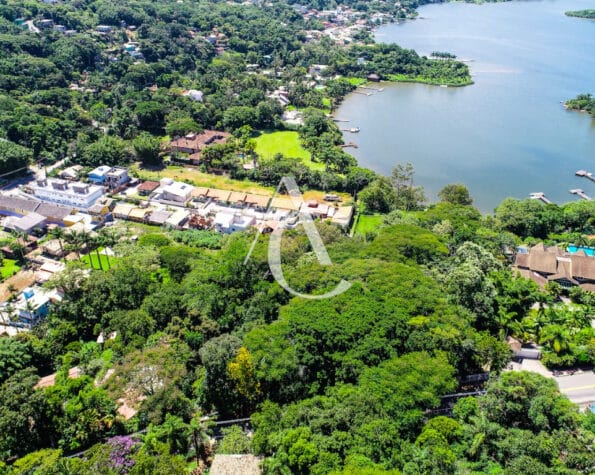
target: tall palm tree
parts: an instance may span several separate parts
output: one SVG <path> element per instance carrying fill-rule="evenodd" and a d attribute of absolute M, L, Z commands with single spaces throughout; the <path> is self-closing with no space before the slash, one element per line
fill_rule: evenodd
<path fill-rule="evenodd" d="M 555 325 L 548 325 L 542 329 L 540 337 L 540 343 L 550 345 L 556 354 L 562 353 L 568 350 L 569 348 L 570 335 L 567 329 L 561 325 L 553 324 Z"/>
<path fill-rule="evenodd" d="M 15 253 L 18 257 L 18 259 L 21 263 L 24 262 L 24 259 L 26 247 L 20 239 L 18 236 L 15 241 L 11 242 L 9 246 L 13 253 Z"/>
<path fill-rule="evenodd" d="M 70 246 L 70 250 L 74 251 L 77 255 L 78 260 L 82 259 L 80 253 L 82 244 L 80 237 L 79 232 L 73 230 L 65 234 L 65 241 Z"/>
<path fill-rule="evenodd" d="M 90 242 L 91 246 L 95 249 L 95 251 L 98 261 L 100 269 L 103 271 L 103 266 L 99 249 L 103 244 L 103 237 L 99 235 L 97 235 L 92 237 Z"/>
<path fill-rule="evenodd" d="M 59 226 L 56 226 L 50 233 L 50 234 L 53 238 L 58 240 L 60 246 L 61 254 L 64 260 L 65 262 L 66 260 L 66 256 L 64 252 L 64 244 L 65 232 L 63 228 Z"/>
<path fill-rule="evenodd" d="M 515 321 L 511 322 L 509 326 L 514 337 L 521 341 L 522 344 L 529 342 L 534 340 L 535 336 L 535 323 L 526 318 L 520 321 Z"/>
<path fill-rule="evenodd" d="M 18 289 L 12 284 L 8 284 L 7 287 L 7 291 L 8 291 L 10 295 L 8 299 L 9 302 L 11 302 L 15 300 L 18 292 Z"/>
<path fill-rule="evenodd" d="M 586 247 L 588 246 L 590 241 L 588 237 L 586 235 L 580 234 L 579 234 L 574 241 L 574 245 L 578 247 Z"/>
<path fill-rule="evenodd" d="M 114 231 L 104 228 L 99 231 L 99 234 L 103 240 L 103 244 L 106 249 L 105 253 L 107 261 L 108 269 L 112 267 L 109 259 L 109 253 L 107 249 L 111 250 L 114 245 L 118 242 L 119 237 Z"/>
<path fill-rule="evenodd" d="M 90 252 L 90 245 L 92 240 L 92 236 L 91 235 L 88 231 L 83 230 L 78 233 L 78 238 L 81 244 L 81 249 L 88 253 Z"/>
<path fill-rule="evenodd" d="M 208 417 L 204 417 L 200 409 L 193 417 L 190 422 L 192 441 L 195 451 L 195 455 L 197 466 L 200 466 L 201 460 L 205 462 L 208 455 L 210 440 L 210 435 L 214 424 Z"/>

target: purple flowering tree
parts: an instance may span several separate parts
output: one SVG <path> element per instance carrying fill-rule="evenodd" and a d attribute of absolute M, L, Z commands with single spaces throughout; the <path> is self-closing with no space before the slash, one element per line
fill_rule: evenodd
<path fill-rule="evenodd" d="M 130 436 L 115 436 L 107 440 L 107 443 L 110 447 L 110 468 L 118 473 L 123 475 L 127 474 L 134 464 L 133 456 L 140 444 L 138 440 Z"/>

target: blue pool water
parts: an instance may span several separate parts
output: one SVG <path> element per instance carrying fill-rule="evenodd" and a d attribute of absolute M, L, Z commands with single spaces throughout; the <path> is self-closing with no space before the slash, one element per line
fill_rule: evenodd
<path fill-rule="evenodd" d="M 572 254 L 573 254 L 581 250 L 582 250 L 589 256 L 595 257 L 595 248 L 586 247 L 572 246 L 567 246 L 567 251 Z"/>

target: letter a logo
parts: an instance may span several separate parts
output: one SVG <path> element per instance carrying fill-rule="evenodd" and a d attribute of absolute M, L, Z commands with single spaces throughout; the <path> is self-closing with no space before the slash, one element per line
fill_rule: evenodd
<path fill-rule="evenodd" d="M 275 279 L 285 290 L 293 295 L 308 299 L 322 299 L 331 298 L 344 292 L 351 287 L 352 284 L 342 279 L 337 286 L 331 291 L 320 295 L 304 294 L 298 292 L 291 288 L 287 282 L 284 276 L 281 263 L 281 242 L 284 228 L 280 226 L 271 233 L 268 251 L 268 260 L 271 271 Z M 331 260 L 310 214 L 305 212 L 299 211 L 299 222 L 302 224 L 316 256 L 321 265 L 332 265 Z M 285 185 L 291 200 L 295 208 L 300 209 L 303 202 L 303 197 L 293 177 L 283 177 L 277 189 L 273 198 L 277 195 L 282 185 Z M 252 244 L 244 263 L 248 261 L 260 234 L 259 232 Z"/>

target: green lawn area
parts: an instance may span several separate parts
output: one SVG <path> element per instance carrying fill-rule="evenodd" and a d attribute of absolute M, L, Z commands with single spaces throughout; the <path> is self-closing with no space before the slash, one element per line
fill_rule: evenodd
<path fill-rule="evenodd" d="M 360 234 L 365 235 L 366 233 L 376 231 L 382 223 L 383 217 L 382 215 L 368 215 L 360 214 L 358 222 L 355 231 L 356 234 Z"/>
<path fill-rule="evenodd" d="M 368 82 L 367 79 L 354 77 L 347 77 L 349 78 L 344 78 L 351 84 L 355 86 L 360 86 Z"/>
<path fill-rule="evenodd" d="M 3 280 L 4 280 L 18 272 L 20 270 L 20 266 L 17 265 L 17 261 L 12 259 L 8 259 L 4 258 L 0 271 Z"/>
<path fill-rule="evenodd" d="M 167 177 L 176 180 L 187 180 L 195 186 L 245 192 L 258 194 L 271 195 L 274 190 L 274 187 L 267 187 L 248 180 L 235 180 L 223 175 L 216 175 L 202 172 L 194 167 L 175 165 L 171 165 L 161 170 L 157 171 L 139 168 L 138 164 L 134 164 L 130 168 L 132 172 L 142 180 L 153 180 L 158 181 L 162 178 Z"/>
<path fill-rule="evenodd" d="M 117 258 L 110 256 L 108 265 L 108 257 L 104 254 L 100 254 L 101 268 L 100 263 L 97 257 L 97 254 L 93 251 L 92 253 L 85 255 L 81 256 L 81 260 L 94 269 L 99 269 L 103 268 L 105 270 L 109 269 L 111 263 L 112 267 Z"/>
<path fill-rule="evenodd" d="M 303 163 L 310 168 L 316 170 L 324 170 L 324 164 L 311 161 L 311 154 L 300 145 L 298 132 L 292 131 L 278 131 L 274 132 L 264 132 L 255 139 L 256 143 L 256 152 L 265 159 L 269 159 L 278 153 L 282 153 L 284 156 L 298 158 L 302 159 Z"/>

